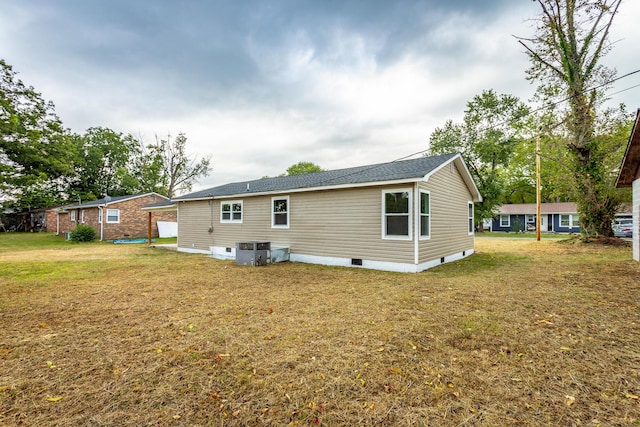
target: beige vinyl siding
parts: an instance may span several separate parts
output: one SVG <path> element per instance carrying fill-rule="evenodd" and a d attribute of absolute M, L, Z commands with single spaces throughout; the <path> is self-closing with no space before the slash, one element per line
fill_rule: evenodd
<path fill-rule="evenodd" d="M 297 193 L 282 193 L 281 196 L 289 196 L 290 229 L 271 228 L 271 198 L 279 195 L 258 196 L 243 198 L 243 224 L 220 224 L 220 200 L 213 201 L 213 234 L 209 235 L 207 231 L 211 222 L 211 211 L 208 201 L 179 202 L 179 218 L 178 243 L 180 248 L 208 250 L 210 246 L 235 247 L 236 242 L 249 240 L 270 241 L 274 247 L 289 247 L 294 254 L 410 263 L 414 263 L 414 240 L 403 241 L 382 239 L 382 189 L 413 188 L 411 184 L 397 186 L 377 187 Z"/>
<path fill-rule="evenodd" d="M 459 253 L 474 248 L 474 236 L 468 234 L 468 203 L 472 200 L 472 196 L 454 163 L 450 163 L 430 177 L 427 183 L 419 183 L 419 188 L 430 191 L 431 215 L 431 239 L 419 241 L 419 262 L 422 263 Z"/>
<path fill-rule="evenodd" d="M 184 249 L 209 250 L 212 245 L 212 236 L 208 231 L 211 226 L 211 208 L 208 201 L 191 201 L 189 202 L 178 202 L 178 247 Z M 213 212 L 215 223 L 219 223 L 219 210 Z"/>
<path fill-rule="evenodd" d="M 368 187 L 364 188 L 293 194 L 291 196 L 291 227 L 289 235 L 282 233 L 282 237 L 290 242 L 292 253 L 322 256 L 408 263 L 414 263 L 414 241 L 387 240 L 382 238 L 382 187 Z M 395 188 L 406 188 L 412 185 L 400 185 L 402 186 L 384 187 L 385 190 Z"/>

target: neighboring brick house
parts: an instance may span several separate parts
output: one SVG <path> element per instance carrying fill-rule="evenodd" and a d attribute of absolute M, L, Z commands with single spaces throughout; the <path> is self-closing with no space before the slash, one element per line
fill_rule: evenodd
<path fill-rule="evenodd" d="M 112 197 L 108 197 L 98 200 L 67 206 L 57 209 L 57 234 L 65 234 L 75 229 L 78 224 L 92 226 L 96 231 L 100 240 L 111 240 L 125 238 L 146 238 L 148 234 L 148 225 L 150 220 L 149 213 L 142 210 L 142 207 L 169 199 L 157 193 L 145 193 L 147 194 Z M 157 221 L 175 222 L 177 218 L 177 212 L 173 211 L 152 213 L 152 237 L 158 237 Z"/>

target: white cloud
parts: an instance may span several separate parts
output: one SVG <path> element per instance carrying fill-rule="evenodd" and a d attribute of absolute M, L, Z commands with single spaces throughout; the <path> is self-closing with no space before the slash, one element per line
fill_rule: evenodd
<path fill-rule="evenodd" d="M 108 16 L 98 16 L 93 7 L 27 0 L 8 3 L 0 19 L 0 49 L 22 78 L 54 103 L 65 125 L 80 133 L 90 126 L 106 126 L 118 131 L 142 134 L 147 141 L 184 131 L 191 153 L 212 156 L 213 175 L 199 183 L 199 188 L 283 173 L 287 167 L 301 160 L 314 162 L 325 168 L 339 168 L 393 160 L 427 148 L 429 134 L 448 119 L 461 120 L 467 101 L 487 88 L 528 99 L 535 88 L 524 78 L 528 60 L 513 35 L 528 36 L 534 32 L 527 21 L 538 13 L 536 2 L 496 3 L 491 14 L 472 12 L 460 1 L 453 11 L 415 4 L 410 9 L 389 1 L 387 15 L 371 14 L 368 22 L 352 9 L 353 16 L 340 15 L 350 8 L 307 10 L 318 6 L 298 5 L 291 10 L 281 10 L 272 4 L 227 5 L 214 13 L 206 3 L 184 9 L 159 2 L 152 15 L 125 1 L 101 6 Z M 640 39 L 635 20 L 640 14 L 640 2 L 624 2 L 614 25 L 613 39 L 622 39 L 605 61 L 623 73 L 639 68 L 634 53 Z M 639 98 L 637 88 L 615 97 L 614 101 Z M 619 90 L 640 82 L 639 75 L 616 84 Z M 253 16 L 234 16 L 242 10 L 252 10 Z M 65 28 L 54 19 L 63 15 Z M 119 25 L 130 7 L 126 24 Z M 173 10 L 180 16 L 165 15 Z"/>

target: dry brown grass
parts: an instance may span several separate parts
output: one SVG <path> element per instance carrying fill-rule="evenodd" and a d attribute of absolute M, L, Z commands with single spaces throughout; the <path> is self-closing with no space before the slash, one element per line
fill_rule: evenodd
<path fill-rule="evenodd" d="M 22 248 L 0 251 L 0 426 L 116 426 L 133 425 L 206 426 L 289 425 L 468 425 L 556 425 L 601 426 L 640 425 L 640 265 L 630 260 L 630 248 L 575 245 L 517 240 L 477 239 L 475 256 L 416 275 L 287 263 L 258 268 L 238 267 L 233 263 L 137 246 L 93 245 L 35 251 Z"/>

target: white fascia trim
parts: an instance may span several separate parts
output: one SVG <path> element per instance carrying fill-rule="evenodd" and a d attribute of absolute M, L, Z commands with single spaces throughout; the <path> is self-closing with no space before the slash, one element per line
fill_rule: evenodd
<path fill-rule="evenodd" d="M 192 248 L 184 248 L 178 247 L 177 250 L 179 252 L 195 254 L 198 254 L 211 255 L 211 251 L 209 250 L 204 250 Z"/>
<path fill-rule="evenodd" d="M 177 204 L 173 204 L 171 205 L 167 205 L 160 207 L 142 207 L 141 210 L 146 211 L 162 212 L 169 211 L 176 211 L 177 209 Z"/>
<path fill-rule="evenodd" d="M 389 185 L 412 183 L 418 182 L 424 180 L 421 178 L 409 178 L 409 179 L 386 181 L 379 181 L 351 184 L 343 184 L 331 186 L 327 186 L 309 187 L 293 189 L 285 189 L 274 191 L 232 194 L 221 196 L 211 196 L 199 198 L 189 198 L 185 199 L 175 198 L 173 200 L 180 202 L 209 200 L 213 199 L 218 200 L 224 199 L 248 197 L 268 195 L 276 195 L 326 190 L 342 189 L 366 187 L 384 186 Z"/>

